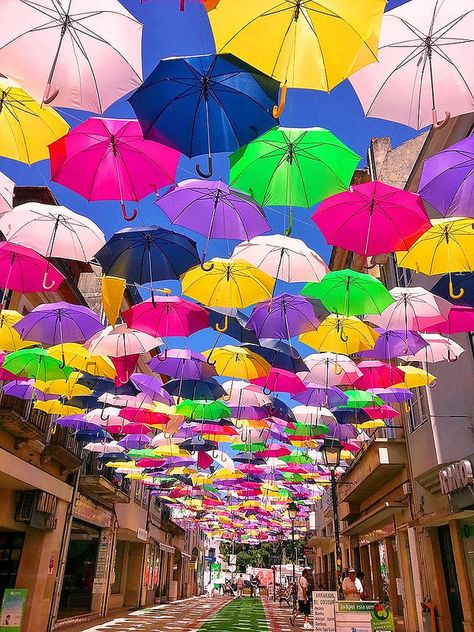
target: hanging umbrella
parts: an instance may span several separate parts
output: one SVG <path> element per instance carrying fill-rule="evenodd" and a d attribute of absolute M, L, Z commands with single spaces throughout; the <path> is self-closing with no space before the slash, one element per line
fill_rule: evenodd
<path fill-rule="evenodd" d="M 366 115 L 398 122 L 419 129 L 432 123 L 438 128 L 438 113 L 446 111 L 445 123 L 451 116 L 456 116 L 473 111 L 472 101 L 474 92 L 474 79 L 468 61 L 472 55 L 474 18 L 470 0 L 460 0 L 455 3 L 436 0 L 414 0 L 386 13 L 383 18 L 379 44 L 378 62 L 358 71 L 350 80 L 361 102 Z"/>
<path fill-rule="evenodd" d="M 151 370 L 162 375 L 166 375 L 172 378 L 179 379 L 205 379 L 216 374 L 215 369 L 206 362 L 206 355 L 191 351 L 187 349 L 167 349 L 165 352 L 165 357 L 157 356 L 151 359 L 149 363 Z"/>
<path fill-rule="evenodd" d="M 207 182 L 200 180 L 188 180 L 173 187 L 163 196 L 157 200 L 157 204 L 164 212 L 173 224 L 188 228 L 206 237 L 206 242 L 202 256 L 203 266 L 210 239 L 231 239 L 246 240 L 271 230 L 263 211 L 251 197 L 230 188 L 221 181 Z"/>
<path fill-rule="evenodd" d="M 33 249 L 48 258 L 62 258 L 67 260 L 90 261 L 105 242 L 104 235 L 97 225 L 89 219 L 61 206 L 42 204 L 34 202 L 29 202 L 16 207 L 12 212 L 0 217 L 0 230 L 8 241 L 17 244 Z"/>
<path fill-rule="evenodd" d="M 394 300 L 388 291 L 378 279 L 369 275 L 347 269 L 328 273 L 319 283 L 308 283 L 301 292 L 302 296 L 318 298 L 327 309 L 335 313 L 350 316 L 365 314 L 381 314 Z"/>
<path fill-rule="evenodd" d="M 156 226 L 146 226 L 138 228 L 126 228 L 116 232 L 96 254 L 97 259 L 101 265 L 103 272 L 108 275 L 126 279 L 130 283 L 141 285 L 150 284 L 152 289 L 154 281 L 177 279 L 190 268 L 199 264 L 200 260 L 195 242 L 188 237 Z"/>
<path fill-rule="evenodd" d="M 65 363 L 79 371 L 95 376 L 100 376 L 113 379 L 117 375 L 112 363 L 108 357 L 104 356 L 92 356 L 89 352 L 83 345 L 75 343 L 65 343 L 53 346 L 48 349 L 48 354 L 53 357 L 59 360 L 65 359 Z"/>
<path fill-rule="evenodd" d="M 235 339 L 240 343 L 251 343 L 258 344 L 258 339 L 253 331 L 246 328 L 248 321 L 247 315 L 243 312 L 234 308 L 215 308 L 208 309 L 209 317 L 209 326 L 215 329 L 220 333 L 224 333 L 229 336 Z"/>
<path fill-rule="evenodd" d="M 251 195 L 263 206 L 284 206 L 289 208 L 288 216 L 287 237 L 292 233 L 292 206 L 309 208 L 330 195 L 346 190 L 349 185 L 360 158 L 325 128 L 294 128 L 276 127 L 240 149 L 230 156 L 231 169 L 230 174 L 231 185 Z"/>
<path fill-rule="evenodd" d="M 209 15 L 217 50 L 233 53 L 278 79 L 282 85 L 282 102 L 276 115 L 280 114 L 285 102 L 286 87 L 315 89 L 329 91 L 352 73 L 377 59 L 378 36 L 385 3 L 379 0 L 372 1 L 362 0 L 356 7 L 341 0 L 312 1 L 301 3 L 281 3 L 276 0 L 264 0 L 258 3 L 247 0 L 237 6 L 232 0 L 221 0 L 216 8 Z"/>
<path fill-rule="evenodd" d="M 168 381 L 163 388 L 171 395 L 185 399 L 210 401 L 211 400 L 216 400 L 225 395 L 226 391 L 222 387 L 216 380 L 210 378 L 206 380 L 198 379 L 200 380 L 189 379 L 177 380 L 177 379 Z"/>
<path fill-rule="evenodd" d="M 239 381 L 231 380 L 222 384 L 223 388 L 227 391 L 227 396 L 225 400 L 228 406 L 235 408 L 233 409 L 244 407 L 257 407 L 264 406 L 270 403 L 269 397 L 264 394 L 262 388 L 245 381 Z M 232 415 L 238 417 L 240 415 Z"/>
<path fill-rule="evenodd" d="M 216 420 L 229 417 L 231 412 L 229 408 L 221 401 L 209 401 L 190 400 L 186 399 L 176 406 L 176 413 L 182 415 L 191 420 Z"/>
<path fill-rule="evenodd" d="M 0 155 L 15 160 L 28 164 L 49 158 L 48 145 L 68 132 L 69 126 L 52 108 L 43 107 L 19 86 L 8 78 L 0 77 Z M 3 9 L 5 5 L 1 5 L 0 14 Z"/>
<path fill-rule="evenodd" d="M 330 352 L 341 353 L 345 355 L 349 355 L 373 348 L 379 336 L 377 332 L 366 324 L 354 317 L 347 317 L 331 314 L 323 321 L 315 331 L 304 333 L 299 337 L 300 341 L 321 352 Z"/>
<path fill-rule="evenodd" d="M 0 7 L 0 22 L 9 26 L 0 37 L 0 65 L 4 73 L 21 84 L 27 86 L 38 101 L 64 107 L 101 112 L 141 83 L 141 45 L 142 25 L 116 0 L 36 0 L 30 3 L 19 0 L 6 0 Z"/>
<path fill-rule="evenodd" d="M 288 340 L 292 337 L 317 328 L 319 323 L 311 303 L 303 297 L 285 293 L 258 304 L 254 307 L 246 327 L 254 330 L 258 338 L 276 338 Z"/>
<path fill-rule="evenodd" d="M 202 307 L 179 297 L 170 295 L 162 297 L 154 297 L 136 305 L 122 313 L 122 318 L 130 327 L 154 336 L 188 336 L 208 326 L 208 314 Z"/>
<path fill-rule="evenodd" d="M 272 367 L 268 375 L 252 379 L 252 383 L 256 384 L 263 387 L 263 391 L 266 395 L 272 392 L 282 392 L 289 393 L 293 395 L 300 392 L 304 391 L 306 387 L 300 378 L 292 373 L 283 369 L 279 369 Z"/>
<path fill-rule="evenodd" d="M 377 340 L 373 349 L 361 352 L 358 357 L 379 360 L 388 360 L 399 357 L 407 351 L 410 353 L 415 353 L 427 345 L 419 333 L 415 331 L 406 330 L 388 330 L 377 328 L 375 330 L 379 335 Z"/>
<path fill-rule="evenodd" d="M 450 295 L 450 281 L 452 284 L 451 290 L 453 294 L 459 297 L 455 299 L 456 305 L 474 308 L 474 272 L 469 272 L 467 273 L 456 273 L 449 275 L 444 275 L 435 285 L 431 290 L 434 294 L 448 301 L 453 301 Z"/>
<path fill-rule="evenodd" d="M 278 234 L 255 237 L 247 242 L 243 242 L 236 247 L 232 255 L 232 259 L 244 259 L 277 280 L 281 280 L 288 283 L 301 282 L 318 282 L 329 270 L 321 257 L 301 240 Z"/>
<path fill-rule="evenodd" d="M 163 145 L 143 140 L 141 129 L 136 120 L 102 119 L 93 117 L 73 129 L 65 136 L 50 146 L 51 179 L 83 196 L 89 201 L 102 200 L 119 200 L 123 217 L 126 221 L 132 221 L 138 215 L 135 208 L 131 216 L 127 215 L 125 201 L 138 201 L 147 195 L 165 186 L 173 183 L 180 155 L 177 151 Z"/>
<path fill-rule="evenodd" d="M 20 313 L 14 310 L 6 310 L 4 309 L 0 311 L 0 349 L 11 352 L 34 345 L 37 341 L 33 342 L 28 340 L 22 340 L 14 326 L 22 317 Z"/>
<path fill-rule="evenodd" d="M 2 364 L 2 369 L 10 372 L 17 376 L 23 376 L 37 380 L 46 381 L 66 378 L 75 370 L 71 367 L 65 366 L 58 360 L 49 356 L 46 350 L 39 348 L 31 348 L 16 351 L 7 355 Z"/>
<path fill-rule="evenodd" d="M 422 336 L 426 343 L 426 346 L 415 354 L 402 356 L 404 360 L 412 362 L 419 362 L 436 363 L 446 360 L 452 362 L 456 361 L 465 350 L 456 342 L 437 333 L 423 333 Z M 403 381 L 403 377 L 396 381 L 398 382 Z"/>
<path fill-rule="evenodd" d="M 354 386 L 358 389 L 363 389 L 386 388 L 396 383 L 403 381 L 404 375 L 400 369 L 390 364 L 375 360 L 376 361 L 363 361 L 358 364 L 359 369 L 364 374 L 354 382 Z"/>
<path fill-rule="evenodd" d="M 244 346 L 265 359 L 272 367 L 286 370 L 293 373 L 307 371 L 307 367 L 304 362 L 299 352 L 289 344 L 280 340 L 266 339 L 262 339 L 258 345 L 245 343 Z"/>
<path fill-rule="evenodd" d="M 426 332 L 430 332 L 449 335 L 474 331 L 474 309 L 469 307 L 459 306 L 454 306 L 450 309 L 446 320 L 429 326 L 424 329 Z"/>
<path fill-rule="evenodd" d="M 419 237 L 432 226 L 420 197 L 413 193 L 396 188 L 377 181 L 373 181 L 350 187 L 349 191 L 340 193 L 325 200 L 319 205 L 312 218 L 329 244 L 355 252 L 365 257 L 396 251 L 408 250 Z"/>
<path fill-rule="evenodd" d="M 164 143 L 191 157 L 203 154 L 208 154 L 208 171 L 197 168 L 199 175 L 206 178 L 212 176 L 212 152 L 230 152 L 247 143 L 273 126 L 275 122 L 272 116 L 272 111 L 278 96 L 278 83 L 274 80 L 232 55 L 201 55 L 190 57 L 175 57 L 162 60 L 142 85 L 129 100 L 141 124 L 145 138 Z"/>
<path fill-rule="evenodd" d="M 13 209 L 14 191 L 15 184 L 9 177 L 4 174 L 0 172 L 0 215 Z M 1 128 L 1 122 L 0 124 L 0 130 Z"/>
<path fill-rule="evenodd" d="M 262 358 L 245 347 L 239 347 L 232 345 L 226 345 L 226 346 L 209 350 L 204 352 L 207 358 L 207 362 L 214 366 L 219 375 L 234 377 L 240 379 L 250 380 L 259 377 L 268 375 L 271 366 Z"/>
<path fill-rule="evenodd" d="M 404 372 L 404 381 L 393 386 L 410 389 L 434 385 L 436 378 L 435 376 L 429 373 L 423 368 L 417 367 L 410 365 L 398 367 Z"/>
<path fill-rule="evenodd" d="M 372 393 L 382 399 L 384 403 L 390 404 L 391 403 L 395 403 L 399 404 L 407 401 L 413 399 L 414 395 L 410 390 L 397 387 L 398 388 L 392 387 L 388 388 L 379 388 L 369 389 L 371 393 Z"/>
<path fill-rule="evenodd" d="M 353 384 L 357 378 L 361 376 L 362 372 L 358 368 L 354 361 L 344 355 L 332 353 L 322 353 L 318 354 L 312 354 L 304 359 L 309 371 L 308 378 L 327 387 Z"/>
<path fill-rule="evenodd" d="M 474 249 L 472 245 L 474 234 L 473 223 L 471 219 L 457 218 L 451 219 L 432 220 L 432 227 L 415 242 L 407 253 L 397 253 L 397 262 L 400 267 L 409 268 L 430 275 L 457 272 L 470 272 L 474 270 Z M 450 277 L 449 288 L 449 294 L 452 299 L 463 298 L 463 288 L 459 288 L 458 294 L 454 293 Z"/>
<path fill-rule="evenodd" d="M 474 218 L 474 140 L 472 136 L 468 137 L 423 161 L 423 169 L 418 189 L 419 195 L 445 217 L 469 217 Z"/>
<path fill-rule="evenodd" d="M 342 390 L 335 386 L 329 387 L 325 387 L 314 382 L 305 382 L 306 390 L 293 396 L 295 400 L 307 406 L 332 408 L 345 405 L 347 401 L 347 397 Z"/>
<path fill-rule="evenodd" d="M 22 293 L 52 291 L 56 291 L 64 279 L 63 275 L 48 261 L 32 249 L 8 242 L 0 242 L 0 287 Z M 11 213 L 6 213 L 1 218 L 5 218 Z"/>

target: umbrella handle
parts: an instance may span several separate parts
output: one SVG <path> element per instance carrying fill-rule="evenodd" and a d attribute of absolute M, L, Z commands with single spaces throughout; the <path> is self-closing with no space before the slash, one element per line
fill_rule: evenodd
<path fill-rule="evenodd" d="M 110 416 L 111 415 L 107 415 L 105 418 L 103 415 L 105 408 L 102 408 L 100 415 L 100 419 L 103 421 L 108 421 Z"/>
<path fill-rule="evenodd" d="M 184 12 L 185 8 L 185 0 L 180 0 L 179 6 L 179 10 L 180 12 Z"/>
<path fill-rule="evenodd" d="M 199 164 L 196 165 L 196 173 L 203 178 L 210 179 L 213 174 L 213 160 L 212 155 L 208 155 L 208 171 L 206 172 L 202 171 L 202 170 Z"/>
<path fill-rule="evenodd" d="M 206 360 L 207 364 L 211 366 L 215 366 L 217 362 L 218 361 L 212 360 L 211 359 L 212 353 L 214 349 L 212 349 L 210 354 L 209 355 Z"/>
<path fill-rule="evenodd" d="M 163 353 L 163 358 L 161 354 L 158 354 L 155 356 L 156 358 L 159 362 L 162 362 L 166 360 L 168 356 L 168 348 L 165 348 L 164 352 Z"/>
<path fill-rule="evenodd" d="M 337 362 L 334 366 L 334 371 L 335 375 L 341 375 L 343 371 L 343 369 Z"/>
<path fill-rule="evenodd" d="M 409 402 L 404 402 L 404 405 L 405 411 L 408 415 L 409 414 L 411 410 L 411 406 L 407 403 Z"/>
<path fill-rule="evenodd" d="M 127 216 L 127 212 L 126 207 L 124 202 L 120 202 L 121 209 L 123 218 L 125 221 L 130 222 L 134 220 L 137 217 L 138 213 L 137 209 L 133 209 L 132 214 Z"/>
<path fill-rule="evenodd" d="M 215 328 L 219 333 L 224 333 L 226 332 L 228 328 L 228 324 L 229 320 L 228 319 L 228 315 L 225 315 L 224 322 L 223 326 L 222 327 L 218 324 L 220 323 L 216 323 Z"/>
<path fill-rule="evenodd" d="M 270 388 L 269 390 L 265 385 L 262 389 L 263 394 L 270 396 L 272 392 Z"/>
<path fill-rule="evenodd" d="M 42 288 L 45 290 L 49 290 L 53 288 L 55 284 L 54 280 L 49 284 L 48 285 L 47 280 L 48 270 L 46 270 L 43 277 L 42 284 Z"/>
<path fill-rule="evenodd" d="M 440 122 L 438 122 L 438 118 L 436 108 L 433 108 L 432 113 L 432 123 L 433 129 L 437 130 L 441 129 L 445 127 L 449 121 L 451 117 L 451 113 L 449 111 L 445 111 L 445 115 L 444 119 Z"/>
<path fill-rule="evenodd" d="M 448 362 L 453 363 L 457 361 L 459 357 L 454 354 L 455 355 L 451 355 L 451 350 L 449 344 L 448 346 L 448 351 L 447 358 Z"/>
<path fill-rule="evenodd" d="M 46 87 L 42 102 L 47 105 L 51 104 L 57 97 L 59 94 L 59 89 L 57 88 L 52 89 L 52 84 L 48 83 Z"/>
<path fill-rule="evenodd" d="M 378 264 L 376 261 L 371 263 L 371 264 L 366 263 L 366 258 L 364 261 L 363 268 L 366 270 L 371 270 L 375 268 Z"/>
<path fill-rule="evenodd" d="M 277 120 L 282 114 L 284 110 L 286 103 L 287 86 L 285 81 L 280 87 L 280 92 L 279 101 L 278 105 L 273 106 L 272 116 Z"/>
<path fill-rule="evenodd" d="M 456 300 L 461 298 L 464 294 L 464 289 L 460 288 L 459 292 L 456 294 L 454 293 L 454 289 L 452 281 L 449 281 L 449 295 L 452 299 Z"/>
<path fill-rule="evenodd" d="M 164 438 L 168 440 L 172 438 L 172 434 L 168 433 L 163 433 Z"/>
<path fill-rule="evenodd" d="M 214 270 L 214 263 L 210 263 L 206 268 L 206 264 L 203 260 L 200 265 L 201 269 L 206 272 L 210 272 L 213 268 Z"/>

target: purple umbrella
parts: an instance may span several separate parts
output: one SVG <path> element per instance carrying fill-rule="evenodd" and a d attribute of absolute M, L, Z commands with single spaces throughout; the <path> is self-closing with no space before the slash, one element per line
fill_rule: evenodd
<path fill-rule="evenodd" d="M 269 415 L 268 409 L 265 407 L 251 406 L 231 406 L 230 409 L 232 418 L 250 420 L 261 420 L 267 418 Z"/>
<path fill-rule="evenodd" d="M 172 224 L 188 228 L 207 237 L 206 244 L 203 251 L 203 262 L 210 238 L 233 239 L 241 241 L 247 241 L 270 230 L 270 228 L 263 211 L 251 197 L 228 187 L 225 183 L 218 181 L 188 180 L 173 187 L 161 198 L 156 202 L 168 217 Z"/>
<path fill-rule="evenodd" d="M 465 217 L 474 217 L 474 139 L 472 135 L 466 138 L 424 161 L 422 174 L 418 191 L 422 198 L 428 202 L 444 217 L 460 216 Z"/>
<path fill-rule="evenodd" d="M 145 434 L 130 434 L 125 437 L 118 442 L 118 445 L 126 449 L 130 449 L 131 450 L 136 449 L 140 449 L 150 444 L 151 440 L 151 437 Z"/>
<path fill-rule="evenodd" d="M 169 349 L 161 356 L 156 356 L 150 360 L 149 365 L 152 371 L 180 380 L 187 379 L 199 380 L 206 379 L 216 374 L 215 369 L 207 363 L 207 358 L 203 354 L 191 351 L 187 349 Z"/>
<path fill-rule="evenodd" d="M 31 400 L 34 398 L 40 401 L 47 401 L 59 398 L 54 394 L 46 394 L 34 388 L 34 384 L 35 380 L 15 380 L 6 384 L 3 388 L 3 392 L 4 394 L 24 400 Z"/>
<path fill-rule="evenodd" d="M 425 347 L 427 343 L 420 334 L 414 331 L 396 330 L 387 330 L 376 328 L 376 331 L 380 334 L 373 349 L 362 352 L 358 354 L 360 358 L 369 359 L 386 360 L 404 355 L 415 355 L 416 352 Z"/>
<path fill-rule="evenodd" d="M 101 427 L 96 424 L 89 422 L 85 420 L 85 415 L 79 414 L 75 415 L 72 415 L 56 419 L 54 423 L 62 427 L 72 429 L 77 432 L 96 431 L 100 431 Z"/>
<path fill-rule="evenodd" d="M 410 390 L 401 388 L 376 388 L 367 390 L 370 392 L 376 396 L 380 397 L 386 404 L 397 403 L 402 403 L 409 400 L 413 399 L 413 394 Z"/>
<path fill-rule="evenodd" d="M 347 423 L 343 424 L 335 422 L 328 422 L 327 426 L 329 427 L 328 437 L 333 437 L 338 439 L 343 443 L 351 440 L 357 438 L 358 432 L 354 426 Z"/>
<path fill-rule="evenodd" d="M 320 323 L 315 314 L 312 304 L 302 296 L 284 293 L 269 300 L 262 302 L 255 306 L 249 319 L 246 327 L 255 331 L 258 338 L 289 339 L 294 336 L 316 329 Z"/>
<path fill-rule="evenodd" d="M 130 376 L 131 382 L 145 395 L 154 401 L 168 405 L 172 405 L 174 400 L 162 387 L 163 383 L 159 377 L 140 373 L 135 373 Z"/>
<path fill-rule="evenodd" d="M 313 406 L 331 408 L 345 405 L 348 399 L 342 390 L 337 387 L 325 387 L 316 383 L 305 383 L 307 390 L 294 395 L 293 399 L 307 406 Z"/>

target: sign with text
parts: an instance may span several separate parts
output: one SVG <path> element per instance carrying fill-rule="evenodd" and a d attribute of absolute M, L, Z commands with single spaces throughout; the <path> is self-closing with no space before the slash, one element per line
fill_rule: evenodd
<path fill-rule="evenodd" d="M 313 591 L 313 610 L 314 632 L 336 632 L 335 609 L 335 603 L 337 599 L 337 591 Z"/>
<path fill-rule="evenodd" d="M 372 632 L 394 632 L 395 630 L 393 614 L 389 609 L 381 604 L 377 604 L 371 614 L 372 620 L 371 622 L 372 626 Z"/>
<path fill-rule="evenodd" d="M 27 593 L 27 589 L 10 589 L 6 588 L 4 593 L 0 616 L 0 632 L 21 632 Z"/>
<path fill-rule="evenodd" d="M 372 632 L 372 614 L 378 602 L 358 601 L 338 601 L 336 604 L 336 626 L 337 632 Z"/>

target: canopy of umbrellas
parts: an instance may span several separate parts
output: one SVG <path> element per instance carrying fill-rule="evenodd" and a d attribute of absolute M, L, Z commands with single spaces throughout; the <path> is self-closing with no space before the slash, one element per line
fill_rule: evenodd
<path fill-rule="evenodd" d="M 190 236 L 155 226 L 123 228 L 107 240 L 94 222 L 63 207 L 32 203 L 13 207 L 13 183 L 3 175 L 0 184 L 0 287 L 7 292 L 56 292 L 64 278 L 52 260 L 60 258 L 101 264 L 103 315 L 66 302 L 41 304 L 25 316 L 4 308 L 0 313 L 1 378 L 5 395 L 32 401 L 34 407 L 51 415 L 53 427 L 67 427 L 102 464 L 121 475 L 140 480 L 174 508 L 179 520 L 198 521 L 213 536 L 257 543 L 290 526 L 284 510 L 290 499 L 298 503 L 302 516 L 321 493 L 328 476 L 319 449 L 324 436 L 339 438 L 347 462 L 358 452 L 370 429 L 391 425 L 413 396 L 411 389 L 436 383 L 429 364 L 455 360 L 464 351 L 449 335 L 474 330 L 473 237 L 474 195 L 474 142 L 469 137 L 425 161 L 418 196 L 376 181 L 350 187 L 359 157 L 326 129 L 278 127 L 289 87 L 328 91 L 348 76 L 367 114 L 420 128 L 431 123 L 438 129 L 454 116 L 473 111 L 474 71 L 474 14 L 471 0 L 413 0 L 383 15 L 385 1 L 219 0 L 205 2 L 218 54 L 163 59 L 143 83 L 141 72 L 141 24 L 116 0 L 3 0 L 0 6 L 0 154 L 27 163 L 50 158 L 51 179 L 90 200 L 118 200 L 124 219 L 131 222 L 138 212 L 125 206 L 155 192 L 158 206 L 173 224 L 205 236 L 205 246 L 201 254 Z M 345 270 L 331 272 L 315 251 L 291 236 L 294 212 L 320 203 L 312 218 L 328 243 L 362 255 L 368 274 Z M 371 257 L 394 252 L 399 266 L 430 275 L 443 275 L 431 292 L 419 286 L 388 289 L 370 273 Z M 100 113 L 135 88 L 129 100 L 138 120 L 92 117 L 71 130 L 52 105 Z M 196 168 L 200 178 L 176 183 L 180 156 L 208 155 Z M 212 180 L 214 153 L 230 153 L 230 184 Z M 206 259 L 210 239 L 240 241 L 227 258 Z M 150 298 L 119 313 L 126 285 L 146 288 Z M 286 234 L 272 234 L 264 207 L 284 207 Z M 213 332 L 211 349 L 193 349 L 193 334 L 208 328 Z M 180 280 L 183 298 L 158 285 L 169 280 Z M 136 372 L 141 356 L 148 360 L 148 373 Z M 429 219 L 424 202 L 440 213 L 439 219 Z M 315 351 L 302 358 L 300 341 Z M 293 284 L 294 292 L 276 291 L 280 284 Z M 178 336 L 187 348 L 172 347 Z"/>

